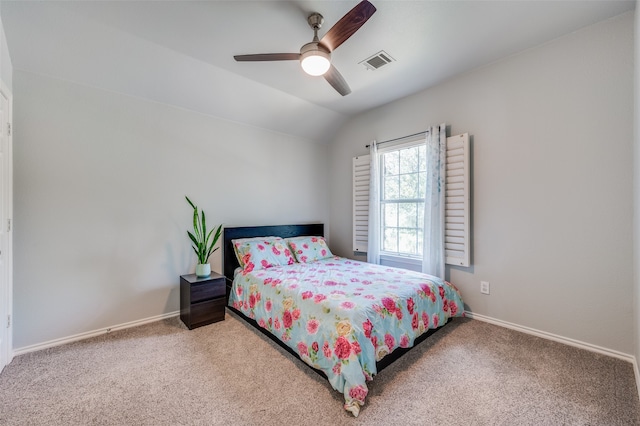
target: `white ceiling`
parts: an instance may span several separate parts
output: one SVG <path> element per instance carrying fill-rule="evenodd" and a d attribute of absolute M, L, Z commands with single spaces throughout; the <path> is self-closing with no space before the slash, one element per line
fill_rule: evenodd
<path fill-rule="evenodd" d="M 634 9 L 636 1 L 409 1 L 371 0 L 378 10 L 361 29 L 333 53 L 332 61 L 352 88 L 352 94 L 342 98 L 323 78 L 304 75 L 297 61 L 242 63 L 233 61 L 233 54 L 296 52 L 314 36 L 305 19 L 312 12 L 320 12 L 326 19 L 320 37 L 358 1 L 41 1 L 1 1 L 0 11 L 14 68 L 127 94 L 322 142 L 331 140 L 337 127 L 351 116 L 425 89 L 454 76 L 548 41 L 583 27 Z M 368 71 L 360 62 L 381 50 L 387 51 L 396 61 L 375 71 Z"/>

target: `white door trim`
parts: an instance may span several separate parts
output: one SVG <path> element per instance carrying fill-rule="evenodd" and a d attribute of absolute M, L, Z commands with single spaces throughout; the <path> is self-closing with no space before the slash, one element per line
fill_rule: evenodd
<path fill-rule="evenodd" d="M 2 350 L 5 353 L 0 354 L 0 371 L 13 360 L 13 355 L 13 239 L 13 129 L 13 98 L 11 92 L 4 82 L 0 79 L 0 92 L 8 101 L 8 126 L 0 126 L 3 130 L 10 129 L 7 142 L 6 161 L 3 168 L 6 175 L 3 180 L 4 186 L 0 194 L 4 193 L 5 201 L 3 204 L 5 210 L 3 216 L 8 219 L 6 223 L 0 223 L 0 226 L 6 227 L 5 230 L 7 234 L 6 242 L 5 265 L 5 277 L 0 283 L 4 282 L 4 289 L 0 289 L 0 294 L 4 295 L 3 300 L 4 306 L 0 311 L 6 312 L 6 317 L 0 319 L 0 336 L 6 344 L 4 344 Z"/>

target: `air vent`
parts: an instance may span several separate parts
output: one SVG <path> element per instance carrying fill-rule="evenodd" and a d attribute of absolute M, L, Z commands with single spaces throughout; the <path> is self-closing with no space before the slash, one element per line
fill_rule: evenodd
<path fill-rule="evenodd" d="M 395 61 L 389 54 L 384 51 L 381 51 L 359 63 L 362 64 L 369 70 L 376 70 L 385 65 Z"/>

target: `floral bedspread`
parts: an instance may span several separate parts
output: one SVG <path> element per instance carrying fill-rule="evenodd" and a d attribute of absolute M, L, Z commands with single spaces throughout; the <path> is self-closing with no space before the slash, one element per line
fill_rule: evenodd
<path fill-rule="evenodd" d="M 464 312 L 462 298 L 455 286 L 438 278 L 417 272 L 360 262 L 338 257 L 334 257 L 307 264 L 296 263 L 248 272 L 237 269 L 229 304 L 257 322 L 296 351 L 304 361 L 325 373 L 333 388 L 343 393 L 345 398 L 345 409 L 357 416 L 368 392 L 366 381 L 371 380 L 376 373 L 376 362 L 396 348 L 412 346 L 415 338 L 427 330 L 445 324 L 450 317 L 463 316 Z"/>

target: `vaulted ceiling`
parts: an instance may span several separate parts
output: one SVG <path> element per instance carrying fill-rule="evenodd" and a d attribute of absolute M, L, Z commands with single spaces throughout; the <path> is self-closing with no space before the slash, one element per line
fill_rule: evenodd
<path fill-rule="evenodd" d="M 1 0 L 0 12 L 14 68 L 147 99 L 322 142 L 330 141 L 338 127 L 351 116 L 428 88 L 452 77 L 633 9 L 636 1 L 391 1 L 371 0 L 378 10 L 357 32 L 333 53 L 332 62 L 350 85 L 353 93 L 342 97 L 322 78 L 305 75 L 297 61 L 263 62 L 235 62 L 232 55 L 275 52 L 296 52 L 314 36 L 306 20 L 311 11 L 322 13 L 325 21 L 319 37 L 359 2 L 353 1 L 12 1 Z M 386 52 L 394 61 L 375 70 L 369 69 L 361 62 L 380 51 Z"/>

